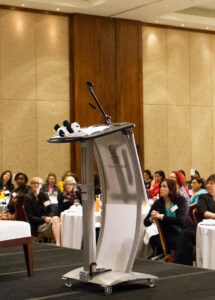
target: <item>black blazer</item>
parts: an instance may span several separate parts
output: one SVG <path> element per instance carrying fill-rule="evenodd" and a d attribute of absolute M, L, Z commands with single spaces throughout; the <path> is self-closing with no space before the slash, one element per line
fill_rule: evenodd
<path fill-rule="evenodd" d="M 203 194 L 199 195 L 199 197 L 197 205 L 198 211 L 200 218 L 204 219 L 204 213 L 207 211 L 214 213 L 215 213 L 215 202 L 210 194 L 206 193 L 207 194 Z"/>
<path fill-rule="evenodd" d="M 165 202 L 163 198 L 161 198 L 154 202 L 148 214 L 144 220 L 144 224 L 146 227 L 151 225 L 152 224 L 149 220 L 152 210 L 156 210 L 157 211 L 161 214 L 165 214 L 163 220 L 159 220 L 165 235 L 172 234 L 176 233 L 177 231 L 175 227 L 172 225 L 176 225 L 182 227 L 182 230 L 186 228 L 190 228 L 194 229 L 195 227 L 191 219 L 189 214 L 189 210 L 187 200 L 183 197 L 179 195 L 178 195 L 174 202 L 178 207 L 179 208 L 175 211 L 176 213 L 176 217 L 170 217 L 166 215 Z"/>
<path fill-rule="evenodd" d="M 24 206 L 27 217 L 29 222 L 31 226 L 32 235 L 36 235 L 37 233 L 37 227 L 45 223 L 45 219 L 41 217 L 46 216 L 51 216 L 52 218 L 53 214 L 51 208 L 50 201 L 48 197 L 45 193 L 41 192 L 38 195 L 38 201 L 32 192 L 30 192 L 25 198 L 24 202 Z"/>
<path fill-rule="evenodd" d="M 59 215 L 65 210 L 69 209 L 74 203 L 74 200 L 77 199 L 79 200 L 80 204 L 82 204 L 82 200 L 81 191 L 80 187 L 78 185 L 76 192 L 70 195 L 68 195 L 64 193 L 60 192 L 62 193 L 58 194 L 58 199 Z"/>

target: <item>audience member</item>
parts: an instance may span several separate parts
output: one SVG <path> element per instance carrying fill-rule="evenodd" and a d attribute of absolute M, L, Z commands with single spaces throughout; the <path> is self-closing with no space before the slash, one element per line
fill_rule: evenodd
<path fill-rule="evenodd" d="M 196 177 L 191 180 L 191 184 L 193 193 L 193 195 L 189 200 L 189 204 L 192 204 L 198 202 L 199 195 L 207 193 L 206 188 L 205 182 L 203 178 Z"/>
<path fill-rule="evenodd" d="M 215 219 L 215 174 L 213 174 L 209 176 L 206 182 L 206 188 L 207 192 L 208 193 L 199 195 L 199 199 L 197 205 L 200 218 L 205 219 Z"/>
<path fill-rule="evenodd" d="M 57 181 L 56 175 L 53 173 L 49 173 L 46 179 L 46 183 L 42 185 L 41 192 L 46 193 L 51 203 L 52 210 L 56 216 L 57 215 L 59 214 L 58 207 L 58 199 L 57 201 L 58 196 L 61 192 L 58 186 L 56 185 Z"/>
<path fill-rule="evenodd" d="M 50 202 L 46 194 L 40 191 L 41 186 L 42 182 L 42 179 L 38 177 L 34 177 L 31 181 L 31 191 L 26 197 L 24 204 L 25 209 L 30 225 L 31 225 L 32 235 L 37 235 L 37 233 L 43 233 L 44 236 L 53 233 L 57 246 L 60 246 L 60 220 L 58 216 L 54 216 L 51 207 Z"/>
<path fill-rule="evenodd" d="M 160 170 L 158 171 L 156 171 L 155 174 L 155 183 L 153 185 L 151 191 L 152 189 L 152 195 L 153 197 L 158 195 L 159 191 L 159 187 L 160 183 L 164 178 L 165 180 L 165 175 L 164 171 Z"/>
<path fill-rule="evenodd" d="M 71 176 L 65 178 L 63 186 L 64 186 L 64 188 L 63 193 L 59 194 L 58 198 L 59 212 L 60 213 L 65 210 L 69 209 L 70 207 L 71 206 L 76 203 L 82 203 L 81 198 L 81 193 L 80 188 L 78 188 L 75 178 Z"/>
<path fill-rule="evenodd" d="M 190 176 L 192 177 L 191 178 L 188 184 L 188 189 L 192 189 L 191 182 L 193 178 L 200 178 L 201 177 L 199 172 L 197 171 L 199 170 L 194 170 L 194 174 Z"/>
<path fill-rule="evenodd" d="M 176 186 L 180 194 L 181 194 L 188 202 L 190 197 L 188 189 L 185 188 L 186 180 L 185 176 L 181 173 L 176 171 L 174 171 L 170 173 L 169 178 L 170 179 L 174 180 L 176 182 Z"/>
<path fill-rule="evenodd" d="M 16 194 L 17 192 L 21 192 L 25 194 L 26 194 L 31 191 L 31 188 L 28 184 L 27 186 L 28 179 L 27 175 L 24 173 L 20 172 L 16 174 L 14 180 L 16 181 L 17 187 L 15 190 Z"/>
<path fill-rule="evenodd" d="M 4 171 L 1 175 L 0 180 L 0 190 L 3 191 L 7 191 L 12 192 L 14 189 L 14 185 L 12 183 L 12 174 L 10 170 L 8 170 Z"/>
<path fill-rule="evenodd" d="M 147 190 L 151 189 L 154 183 L 153 179 L 153 175 L 152 175 L 150 170 L 146 169 L 143 171 L 143 175 L 145 187 Z"/>
<path fill-rule="evenodd" d="M 152 206 L 147 216 L 144 221 L 144 226 L 150 226 L 155 220 L 159 221 L 162 227 L 169 249 L 175 250 L 174 258 L 174 262 L 178 263 L 183 264 L 191 265 L 193 260 L 193 247 L 195 243 L 195 227 L 191 220 L 189 215 L 188 204 L 186 200 L 181 195 L 177 193 L 175 181 L 170 179 L 163 179 L 160 184 L 160 197 Z M 162 251 L 159 235 L 155 235 L 150 238 L 150 243 L 153 248 L 157 247 L 161 253 Z"/>
<path fill-rule="evenodd" d="M 63 175 L 61 179 L 61 181 L 59 181 L 57 185 L 62 193 L 64 189 L 63 184 L 64 184 L 64 180 L 66 179 L 66 177 L 70 176 L 74 177 L 77 182 L 77 178 L 75 174 L 68 170 L 63 174 Z"/>

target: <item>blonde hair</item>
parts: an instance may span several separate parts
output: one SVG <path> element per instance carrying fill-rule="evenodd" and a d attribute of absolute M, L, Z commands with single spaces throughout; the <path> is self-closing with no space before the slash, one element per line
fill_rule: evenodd
<path fill-rule="evenodd" d="M 65 185 L 69 183 L 70 183 L 74 184 L 73 189 L 71 190 L 76 191 L 77 189 L 76 185 L 77 183 L 74 177 L 73 176 L 69 176 L 65 178 L 63 182 L 63 186 L 65 189 Z"/>
<path fill-rule="evenodd" d="M 43 182 L 42 178 L 38 177 L 33 177 L 31 180 L 31 184 L 35 181 L 37 181 L 41 184 L 43 184 Z"/>

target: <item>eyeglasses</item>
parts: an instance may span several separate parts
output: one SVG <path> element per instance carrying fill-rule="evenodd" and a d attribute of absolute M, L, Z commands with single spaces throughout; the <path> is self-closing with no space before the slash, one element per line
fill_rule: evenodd
<path fill-rule="evenodd" d="M 35 184 L 39 185 L 41 183 L 37 182 L 33 182 L 30 184 L 34 184 L 35 186 Z"/>
<path fill-rule="evenodd" d="M 66 183 L 65 186 L 74 186 L 78 184 L 75 183 Z"/>

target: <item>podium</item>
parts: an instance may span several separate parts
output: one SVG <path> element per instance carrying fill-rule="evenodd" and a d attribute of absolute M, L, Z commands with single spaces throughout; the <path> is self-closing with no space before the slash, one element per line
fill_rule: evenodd
<path fill-rule="evenodd" d="M 76 269 L 64 274 L 62 278 L 66 280 L 66 285 L 71 287 L 73 279 L 85 282 L 97 284 L 103 287 L 105 294 L 112 294 L 112 286 L 124 282 L 140 282 L 153 288 L 153 286 L 158 277 L 148 274 L 132 272 L 132 269 L 138 246 L 141 218 L 142 203 L 147 202 L 147 198 L 143 181 L 142 174 L 136 147 L 133 131 L 134 124 L 128 123 L 114 123 L 106 126 L 101 126 L 102 130 L 100 132 L 100 126 L 91 126 L 92 130 L 92 134 L 82 135 L 75 134 L 68 137 L 53 137 L 48 139 L 48 142 L 53 143 L 81 142 L 82 201 L 83 205 L 83 242 L 84 260 L 83 267 Z M 102 221 L 97 248 L 96 246 L 94 218 L 95 208 L 95 204 L 93 166 L 94 157 L 95 157 L 98 167 L 102 193 Z"/>

